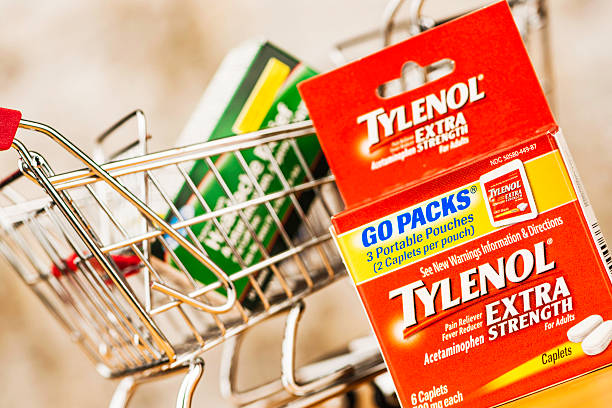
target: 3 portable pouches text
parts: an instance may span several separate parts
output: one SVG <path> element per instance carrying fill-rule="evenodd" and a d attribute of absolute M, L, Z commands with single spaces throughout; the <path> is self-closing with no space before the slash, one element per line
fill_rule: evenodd
<path fill-rule="evenodd" d="M 595 314 L 604 322 L 592 332 L 605 337 L 612 318 L 612 259 L 577 174 L 558 125 L 554 121 L 506 2 L 500 2 L 421 34 L 338 69 L 305 81 L 299 87 L 347 209 L 333 218 L 332 233 L 359 294 L 390 371 L 403 407 L 485 407 L 498 405 L 609 365 L 612 361 L 610 339 L 599 342 L 595 353 L 582 347 L 595 341 L 573 342 L 568 337 L 568 329 Z M 392 94 L 380 87 L 400 77 L 407 64 L 438 68 L 435 78 L 414 89 Z"/>

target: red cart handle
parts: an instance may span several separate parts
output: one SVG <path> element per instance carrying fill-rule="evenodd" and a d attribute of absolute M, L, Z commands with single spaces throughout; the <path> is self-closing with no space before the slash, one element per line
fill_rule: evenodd
<path fill-rule="evenodd" d="M 19 125 L 22 116 L 21 112 L 12 109 L 0 108 L 0 150 L 8 150 L 11 146 L 15 137 L 17 129 Z"/>
<path fill-rule="evenodd" d="M 128 277 L 139 272 L 140 258 L 135 255 L 112 255 L 111 257 L 116 264 L 119 270 L 122 271 L 124 277 Z M 57 265 L 52 265 L 51 272 L 58 280 L 62 275 L 76 272 L 78 268 L 75 262 L 77 257 L 77 254 L 73 254 L 64 260 L 65 264 L 65 268 L 60 269 Z M 95 269 L 101 273 L 102 269 L 98 262 L 93 258 L 90 262 Z M 104 282 L 108 285 L 112 284 L 111 280 L 107 278 Z"/>

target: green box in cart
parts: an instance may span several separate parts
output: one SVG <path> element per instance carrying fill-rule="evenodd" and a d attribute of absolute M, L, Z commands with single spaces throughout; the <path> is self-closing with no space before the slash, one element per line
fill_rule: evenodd
<path fill-rule="evenodd" d="M 268 42 L 249 43 L 231 52 L 223 62 L 179 139 L 180 145 L 219 139 L 237 134 L 308 119 L 308 114 L 297 90 L 297 84 L 317 73 Z M 192 226 L 192 230 L 212 260 L 229 275 L 258 262 L 266 255 L 262 252 L 274 253 L 283 249 L 283 240 L 278 238 L 278 227 L 264 204 L 243 209 L 242 214 L 235 212 L 227 213 L 216 220 L 225 232 L 225 238 L 212 219 Z M 205 160 L 196 161 L 189 173 L 209 208 L 204 208 L 186 183 L 181 187 L 173 201 L 185 219 L 233 205 L 225 190 L 230 190 L 236 203 L 256 198 L 258 194 L 235 153 L 225 153 L 212 158 L 222 181 L 215 177 Z M 240 152 L 265 193 L 283 190 L 281 181 L 271 164 L 268 153 L 262 146 Z M 289 141 L 283 141 L 270 146 L 284 176 L 290 185 L 296 185 L 304 181 L 306 175 Z M 315 134 L 295 140 L 307 163 L 316 175 L 328 170 Z M 216 276 L 205 268 L 182 247 L 176 247 L 175 241 L 169 240 L 178 258 L 194 278 L 205 284 L 217 281 Z M 289 197 L 284 197 L 271 202 L 273 209 L 289 234 L 295 233 L 299 224 Z M 248 278 L 235 280 L 238 295 L 245 303 L 257 301 L 254 294 L 248 295 Z M 300 205 L 306 209 L 312 200 L 312 193 L 299 196 Z M 264 291 L 270 277 L 265 273 L 257 278 Z M 244 221 L 246 218 L 260 243 L 256 242 Z M 166 252 L 162 257 L 172 265 L 177 266 Z M 175 223 L 177 218 L 171 212 L 166 218 Z M 233 249 L 226 241 L 228 237 Z"/>

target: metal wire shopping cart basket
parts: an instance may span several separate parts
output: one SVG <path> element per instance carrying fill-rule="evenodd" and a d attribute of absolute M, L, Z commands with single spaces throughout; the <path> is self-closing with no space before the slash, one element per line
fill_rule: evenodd
<path fill-rule="evenodd" d="M 306 295 L 333 282 L 342 270 L 339 257 L 329 241 L 328 223 L 339 202 L 331 175 L 314 175 L 299 147 L 301 138 L 314 137 L 311 124 L 307 122 L 101 164 L 97 163 L 51 127 L 20 118 L 19 112 L 2 109 L 0 125 L 3 130 L 4 148 L 14 147 L 19 156 L 19 171 L 0 182 L 3 200 L 0 250 L 14 268 L 67 330 L 105 377 L 128 377 L 114 397 L 113 406 L 125 405 L 137 382 L 191 367 L 179 395 L 180 406 L 188 406 L 195 386 L 202 373 L 200 354 L 272 315 L 295 306 L 288 320 L 286 340 L 283 346 L 286 372 L 283 381 L 269 386 L 283 385 L 297 395 L 321 390 L 349 372 L 343 370 L 308 386 L 298 383 L 294 376 L 295 330 L 303 307 L 299 301 Z M 45 135 L 81 162 L 84 168 L 56 174 L 43 156 L 30 150 L 18 138 L 11 140 L 16 127 Z M 200 223 L 210 223 L 243 267 L 230 275 L 214 263 L 191 228 Z M 227 206 L 211 209 L 188 173 L 188 166 L 196 161 L 207 163 L 208 177 L 213 177 L 226 194 Z M 239 202 L 216 164 L 222 155 L 231 155 L 240 163 L 254 190 L 250 198 Z M 245 263 L 235 240 L 230 238 L 224 219 L 228 214 L 238 219 L 261 253 L 258 262 Z M 264 187 L 244 158 L 245 152 L 256 148 L 265 156 L 279 181 L 277 190 Z M 188 217 L 175 207 L 169 191 L 176 183 L 187 185 L 206 212 Z M 264 208 L 274 223 L 281 246 L 264 246 L 253 225 L 253 209 Z M 279 149 L 290 149 L 297 158 L 304 178 L 291 184 L 277 161 Z M 180 247 L 216 278 L 205 284 L 194 279 L 177 254 Z M 36 183 L 45 195 L 37 200 L 26 201 L 11 185 L 20 179 L 19 174 Z M 279 202 L 288 201 L 299 227 L 292 232 L 276 213 Z M 247 279 L 251 302 L 239 294 L 235 283 Z M 153 253 L 156 246 L 164 249 L 170 261 L 163 262 Z M 255 401 L 252 395 L 234 393 L 244 403 Z M 376 372 L 383 370 L 379 357 L 368 367 L 377 366 Z M 306 206 L 303 199 L 309 193 L 312 201 Z M 165 210 L 154 209 L 156 200 Z M 233 376 L 231 367 L 226 370 L 229 377 Z"/>

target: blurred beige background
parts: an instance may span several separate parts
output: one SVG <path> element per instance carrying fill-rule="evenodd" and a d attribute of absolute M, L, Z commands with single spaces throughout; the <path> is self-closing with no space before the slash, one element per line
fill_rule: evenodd
<path fill-rule="evenodd" d="M 379 24 L 385 0 L 337 1 L 200 1 L 190 0 L 92 1 L 58 0 L 52 2 L 0 0 L 0 105 L 20 109 L 27 118 L 51 124 L 88 151 L 96 134 L 130 111 L 141 107 L 149 117 L 154 149 L 172 145 L 226 51 L 255 35 L 265 37 L 322 71 L 332 67 L 327 54 L 332 44 Z M 612 98 L 612 23 L 612 2 L 604 0 L 553 0 L 550 7 L 557 113 L 606 236 L 612 235 L 612 209 L 607 205 L 612 192 L 612 162 L 610 158 Z M 102 379 L 21 282 L 1 263 L 0 300 L 0 407 L 104 407 L 108 404 L 116 383 Z M 346 338 L 369 332 L 350 282 L 343 280 L 311 301 L 305 322 L 303 348 L 320 353 L 342 344 Z M 219 349 L 206 354 L 206 374 L 196 394 L 196 406 L 226 407 L 218 394 Z M 178 377 L 143 387 L 133 400 L 133 407 L 172 407 L 179 381 Z M 278 361 L 278 340 L 270 334 L 280 331 L 273 323 L 244 351 L 258 362 Z M 425 10 L 435 15 L 448 15 L 478 1 L 430 1 Z M 1 176 L 15 168 L 16 159 L 13 153 L 3 153 L 0 162 Z M 272 375 L 270 364 L 253 364 L 247 376 Z M 612 389 L 612 375 L 596 377 L 603 388 Z M 605 407 L 602 397 L 589 406 Z M 61 158 L 52 152 L 50 163 Z"/>

